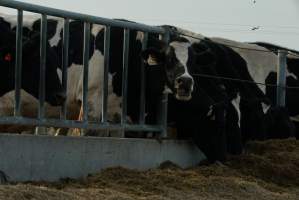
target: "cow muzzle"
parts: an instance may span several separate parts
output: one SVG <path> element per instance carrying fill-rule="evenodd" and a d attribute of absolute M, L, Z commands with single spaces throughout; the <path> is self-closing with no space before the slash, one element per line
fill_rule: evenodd
<path fill-rule="evenodd" d="M 180 100 L 181 101 L 189 101 L 192 97 L 193 88 L 194 82 L 192 78 L 193 77 L 188 77 L 182 76 L 177 78 L 176 78 L 174 87 L 175 91 L 175 95 L 176 99 Z"/>
<path fill-rule="evenodd" d="M 62 106 L 66 99 L 66 94 L 65 96 L 64 92 L 59 92 L 53 95 L 53 99 L 49 102 L 52 106 Z"/>

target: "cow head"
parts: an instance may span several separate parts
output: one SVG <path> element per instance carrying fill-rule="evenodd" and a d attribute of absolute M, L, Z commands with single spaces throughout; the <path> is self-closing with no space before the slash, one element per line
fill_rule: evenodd
<path fill-rule="evenodd" d="M 194 82 L 192 77 L 188 71 L 188 66 L 189 48 L 191 45 L 189 41 L 183 38 L 179 38 L 174 40 L 168 44 L 163 43 L 162 45 L 151 47 L 142 52 L 142 57 L 149 67 L 157 66 L 158 65 L 163 66 L 166 75 L 167 85 L 174 94 L 178 100 L 187 101 L 192 98 L 192 94 Z"/>
<path fill-rule="evenodd" d="M 40 46 L 39 44 L 40 40 L 40 34 L 38 33 L 29 39 L 28 41 L 24 42 L 23 49 L 23 62 L 22 79 L 23 77 L 22 84 L 22 88 L 37 98 L 38 98 L 39 94 L 39 84 L 40 74 L 39 76 L 40 70 L 40 50 L 39 52 Z M 58 106 L 62 104 L 66 97 L 63 92 L 62 87 L 57 69 L 60 64 L 58 57 L 54 50 L 50 46 L 47 41 L 46 50 L 46 68 L 45 73 L 46 77 L 45 82 L 45 100 L 49 103 L 54 106 Z"/>
<path fill-rule="evenodd" d="M 22 71 L 22 79 L 21 88 L 30 94 L 37 98 L 39 97 L 39 82 L 40 60 L 40 47 L 39 43 L 40 39 L 40 35 L 39 33 L 31 38 L 23 41 Z M 2 76 L 0 82 L 0 97 L 6 93 L 15 89 L 15 84 L 14 86 L 15 78 L 15 32 L 7 33 L 5 34 L 10 34 L 9 40 L 3 41 L 1 38 L 0 56 L 0 60 L 1 72 Z M 59 78 L 57 71 L 57 68 L 60 64 L 55 54 L 47 43 L 46 49 L 47 53 L 46 66 L 46 77 L 45 96 L 45 100 L 52 105 L 57 106 L 62 104 L 65 98 Z"/>
<path fill-rule="evenodd" d="M 84 22 L 80 21 L 71 21 L 69 25 L 69 46 L 68 51 L 69 49 L 68 56 L 69 59 L 68 62 L 70 66 L 72 64 L 83 65 L 83 59 L 84 39 Z M 60 39 L 57 45 L 52 48 L 56 48 L 56 52 L 58 53 L 59 59 L 60 60 L 62 60 L 62 51 L 63 41 L 64 40 Z M 90 35 L 89 58 L 91 58 L 94 52 L 94 43 L 95 39 L 93 35 L 91 33 Z M 60 34 L 60 38 L 63 38 L 63 31 L 61 31 Z"/>

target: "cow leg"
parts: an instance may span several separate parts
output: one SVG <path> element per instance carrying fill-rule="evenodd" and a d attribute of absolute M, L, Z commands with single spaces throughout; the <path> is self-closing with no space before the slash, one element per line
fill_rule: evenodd
<path fill-rule="evenodd" d="M 266 117 L 263 111 L 260 101 L 259 101 L 255 99 L 251 100 L 246 100 L 248 99 L 241 98 L 240 104 L 241 118 L 241 132 L 244 145 L 247 141 L 252 140 L 265 140 L 267 137 L 267 130 Z"/>
<path fill-rule="evenodd" d="M 287 110 L 283 107 L 273 107 L 269 109 L 266 115 L 268 120 L 268 138 L 271 139 L 282 139 L 292 137 L 295 135 L 295 127 L 294 123 L 290 120 Z"/>
<path fill-rule="evenodd" d="M 224 104 L 221 104 L 214 106 L 215 118 L 214 122 L 215 126 L 215 134 L 212 134 L 212 136 L 214 136 L 211 142 L 212 142 L 214 151 L 214 159 L 220 161 L 225 161 L 226 159 L 227 149 L 226 132 L 225 128 L 226 120 L 226 109 Z"/>
<path fill-rule="evenodd" d="M 225 161 L 227 153 L 226 137 L 225 124 L 225 107 L 223 104 L 219 105 L 213 106 L 213 112 L 210 118 L 207 117 L 199 122 L 199 121 L 194 122 L 196 128 L 193 130 L 191 130 L 192 138 L 196 144 L 203 152 L 207 158 L 210 162 L 221 161 Z"/>
<path fill-rule="evenodd" d="M 295 135 L 297 140 L 299 140 L 299 122 L 297 122 L 293 121 L 295 128 Z"/>
<path fill-rule="evenodd" d="M 226 127 L 227 145 L 227 149 L 228 153 L 235 155 L 238 155 L 242 153 L 243 149 L 242 141 L 241 130 L 239 124 L 239 116 L 234 106 L 230 103 L 228 106 L 226 117 Z"/>

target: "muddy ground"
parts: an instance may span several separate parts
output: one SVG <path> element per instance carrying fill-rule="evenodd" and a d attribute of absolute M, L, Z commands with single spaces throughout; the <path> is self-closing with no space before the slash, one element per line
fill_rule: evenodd
<path fill-rule="evenodd" d="M 0 200 L 25 200 L 34 199 L 38 200 L 59 199 L 88 199 L 92 200 L 97 199 L 122 200 L 147 199 L 152 200 L 167 199 L 171 200 L 180 199 L 186 199 L 190 200 L 201 199 L 215 200 L 220 199 L 273 200 L 284 200 L 288 199 L 295 200 L 299 200 L 299 141 L 289 139 L 287 140 L 275 140 L 264 142 L 252 142 L 247 145 L 244 155 L 238 156 L 230 156 L 227 162 L 208 165 L 203 165 L 188 169 L 181 169 L 171 163 L 164 163 L 160 168 L 146 171 L 143 172 L 121 168 L 115 168 L 107 169 L 98 174 L 93 175 L 81 180 L 74 180 L 66 179 L 56 183 L 25 183 L 0 185 Z"/>

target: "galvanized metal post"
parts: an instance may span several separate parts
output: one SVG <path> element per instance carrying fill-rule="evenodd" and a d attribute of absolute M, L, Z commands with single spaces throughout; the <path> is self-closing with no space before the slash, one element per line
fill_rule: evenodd
<path fill-rule="evenodd" d="M 122 87 L 122 116 L 121 123 L 124 124 L 126 123 L 127 111 L 127 96 L 128 88 L 127 84 L 128 72 L 129 51 L 129 29 L 125 29 L 124 32 L 123 51 L 123 62 Z"/>
<path fill-rule="evenodd" d="M 83 59 L 83 94 L 82 98 L 83 104 L 83 122 L 86 123 L 88 122 L 88 84 L 89 66 L 89 58 L 90 40 L 90 32 L 91 26 L 90 28 L 90 23 L 85 22 L 84 25 L 84 40 Z M 82 132 L 85 130 L 81 130 L 81 135 L 85 134 Z"/>
<path fill-rule="evenodd" d="M 278 53 L 278 61 L 277 78 L 277 90 L 276 105 L 279 106 L 285 106 L 286 90 L 286 60 L 287 52 L 284 50 L 279 50 Z"/>
<path fill-rule="evenodd" d="M 160 116 L 158 118 L 162 127 L 161 138 L 166 138 L 167 136 L 167 121 L 168 103 L 168 93 L 163 93 L 161 101 L 161 106 L 160 113 L 158 112 Z M 164 42 L 168 43 L 170 39 L 170 30 L 167 28 L 165 28 L 165 32 L 162 38 Z"/>
<path fill-rule="evenodd" d="M 128 87 L 127 83 L 128 83 L 127 79 L 128 77 L 129 51 L 129 46 L 130 34 L 129 29 L 124 29 L 124 33 L 123 50 L 123 62 L 122 81 L 122 110 L 121 123 L 122 127 L 126 127 L 127 111 L 127 101 Z M 121 134 L 121 137 L 125 137 L 125 134 L 124 129 Z"/>
<path fill-rule="evenodd" d="M 16 54 L 15 73 L 15 99 L 14 116 L 20 116 L 20 103 L 21 99 L 20 97 L 20 93 L 22 78 L 22 46 L 23 22 L 23 12 L 22 10 L 18 10 L 17 22 L 17 26 L 16 45 Z"/>
<path fill-rule="evenodd" d="M 141 63 L 141 72 L 140 79 L 141 77 L 140 96 L 140 109 L 139 120 L 139 124 L 143 125 L 144 123 L 145 125 L 145 103 L 146 103 L 145 99 L 146 81 L 146 74 L 145 65 L 143 61 Z M 144 32 L 144 35 L 142 43 L 142 50 L 145 50 L 147 47 L 148 37 L 148 33 L 146 32 Z"/>
<path fill-rule="evenodd" d="M 45 96 L 46 72 L 46 55 L 47 35 L 47 15 L 43 14 L 42 13 L 41 24 L 41 28 L 40 47 L 40 70 L 39 89 L 39 103 L 38 116 L 39 120 L 44 119 L 45 111 L 44 104 L 45 100 Z M 42 127 L 37 127 L 35 131 L 35 134 L 46 134 L 46 129 Z"/>
<path fill-rule="evenodd" d="M 102 118 L 102 123 L 107 123 L 107 113 L 108 95 L 108 77 L 109 67 L 110 49 L 110 33 L 111 29 L 110 26 L 106 26 L 105 30 L 104 47 L 104 68 L 102 88 L 103 93 L 102 94 Z"/>
<path fill-rule="evenodd" d="M 39 113 L 38 115 L 39 119 L 45 118 L 44 117 L 44 109 L 45 93 L 45 89 L 46 79 L 45 81 L 46 75 L 46 54 L 47 36 L 47 16 L 43 14 L 42 13 L 41 24 L 41 30 L 40 49 L 40 72 L 39 91 Z"/>
<path fill-rule="evenodd" d="M 90 23 L 86 23 L 85 21 L 84 26 L 84 38 L 83 63 L 83 99 L 83 121 L 87 121 L 88 119 L 88 104 L 87 100 L 88 96 L 88 84 L 89 60 L 89 56 L 90 38 Z"/>
<path fill-rule="evenodd" d="M 64 19 L 63 39 L 63 49 L 62 54 L 63 52 L 62 61 L 62 85 L 63 91 L 66 97 L 66 98 L 62 106 L 61 113 L 61 119 L 66 119 L 67 111 L 67 82 L 68 78 L 67 75 L 69 63 L 68 62 L 68 57 L 69 39 L 69 19 L 65 18 L 67 19 Z"/>

